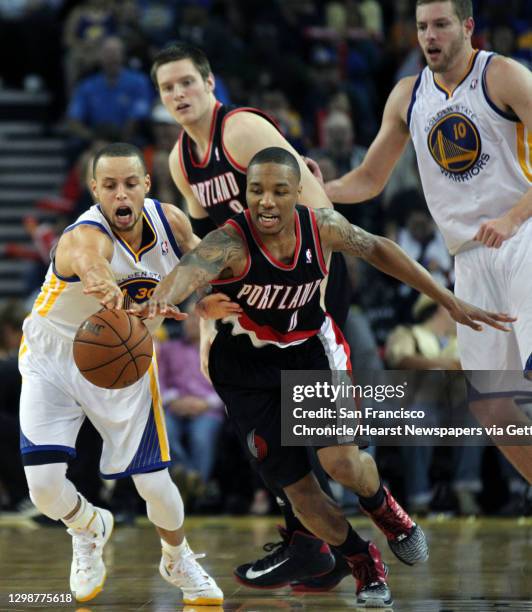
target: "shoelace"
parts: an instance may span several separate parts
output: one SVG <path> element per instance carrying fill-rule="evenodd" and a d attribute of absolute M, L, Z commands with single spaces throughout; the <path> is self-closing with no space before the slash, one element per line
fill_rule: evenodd
<path fill-rule="evenodd" d="M 68 533 L 73 536 L 73 548 L 77 566 L 76 572 L 88 572 L 92 567 L 91 563 L 93 555 L 97 547 L 95 541 L 93 534 L 89 533 L 81 533 L 75 530 L 67 529 Z"/>
<path fill-rule="evenodd" d="M 400 522 L 405 520 L 408 516 L 404 510 L 398 505 L 396 511 L 393 510 L 386 499 L 386 506 L 377 517 L 379 522 L 383 522 L 386 530 L 390 532 L 394 536 L 399 536 L 408 533 L 409 530 L 405 529 L 405 526 Z"/>
<path fill-rule="evenodd" d="M 200 588 L 204 586 L 209 586 L 209 577 L 203 569 L 200 564 L 195 561 L 206 556 L 204 553 L 191 553 L 176 562 L 174 562 L 172 567 L 168 567 L 171 574 L 180 574 L 196 583 L 198 582 L 197 586 Z"/>
<path fill-rule="evenodd" d="M 289 545 L 287 541 L 284 540 L 276 542 L 268 542 L 263 545 L 263 551 L 270 553 L 261 559 L 256 561 L 252 566 L 256 569 L 264 569 L 279 562 L 284 558 L 285 552 Z"/>
<path fill-rule="evenodd" d="M 375 564 L 371 558 L 370 559 L 361 561 L 353 565 L 353 575 L 357 578 L 359 590 L 373 586 L 382 584 Z"/>

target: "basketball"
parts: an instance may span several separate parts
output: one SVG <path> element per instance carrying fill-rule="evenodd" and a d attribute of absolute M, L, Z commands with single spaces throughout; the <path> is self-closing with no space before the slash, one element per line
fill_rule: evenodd
<path fill-rule="evenodd" d="M 150 333 L 140 318 L 130 315 L 122 310 L 103 310 L 92 315 L 81 324 L 74 339 L 73 353 L 75 362 L 82 375 L 90 382 L 99 387 L 109 389 L 120 389 L 131 385 L 137 381 L 146 373 L 152 360 L 153 344 Z"/>

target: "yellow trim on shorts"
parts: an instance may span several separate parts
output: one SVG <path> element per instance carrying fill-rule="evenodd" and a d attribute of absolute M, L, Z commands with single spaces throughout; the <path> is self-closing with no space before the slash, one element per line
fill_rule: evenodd
<path fill-rule="evenodd" d="M 169 461 L 170 457 L 164 416 L 157 378 L 157 369 L 155 356 L 148 370 L 150 381 L 150 388 L 155 421 L 161 452 L 161 461 Z"/>
<path fill-rule="evenodd" d="M 48 288 L 42 288 L 46 292 L 41 300 L 42 291 L 36 302 L 35 307 L 38 314 L 44 317 L 46 317 L 60 295 L 67 286 L 66 282 L 61 280 L 54 274 L 52 273 Z"/>
<path fill-rule="evenodd" d="M 519 163 L 528 181 L 532 182 L 532 172 L 531 168 L 532 160 L 532 135 L 525 127 L 522 122 L 516 124 L 517 136 L 517 150 Z"/>

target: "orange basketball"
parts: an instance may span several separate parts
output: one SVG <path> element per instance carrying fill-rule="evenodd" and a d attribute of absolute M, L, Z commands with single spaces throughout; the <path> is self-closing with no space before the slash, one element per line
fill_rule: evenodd
<path fill-rule="evenodd" d="M 75 362 L 82 375 L 96 386 L 109 389 L 118 389 L 126 387 L 136 382 L 146 373 L 152 360 L 153 348 L 152 336 L 140 318 L 130 315 L 122 310 L 103 310 L 92 315 L 81 324 L 74 339 L 73 354 Z"/>

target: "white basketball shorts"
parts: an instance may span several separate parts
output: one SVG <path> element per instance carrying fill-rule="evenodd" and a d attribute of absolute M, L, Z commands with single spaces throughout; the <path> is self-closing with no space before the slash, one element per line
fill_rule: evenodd
<path fill-rule="evenodd" d="M 463 368 L 469 370 L 511 370 L 523 372 L 532 352 L 532 219 L 526 222 L 511 239 L 505 241 L 499 249 L 480 246 L 456 255 L 455 262 L 456 279 L 455 292 L 458 297 L 489 311 L 503 312 L 517 317 L 517 321 L 511 325 L 513 331 L 505 333 L 485 325 L 483 331 L 477 332 L 464 325 L 458 325 L 458 341 L 460 356 Z"/>
<path fill-rule="evenodd" d="M 168 442 L 157 377 L 155 356 L 147 373 L 138 381 L 125 389 L 111 390 L 99 388 L 82 377 L 73 360 L 73 344 L 71 340 L 55 333 L 40 316 L 35 313 L 25 321 L 23 328 L 24 334 L 19 355 L 19 368 L 22 375 L 22 388 L 20 404 L 21 451 L 23 455 L 40 451 L 49 451 L 40 455 L 44 458 L 55 451 L 74 457 L 76 439 L 84 418 L 88 417 L 103 439 L 103 447 L 100 465 L 101 476 L 105 478 L 117 478 L 167 467 L 170 459 Z"/>

